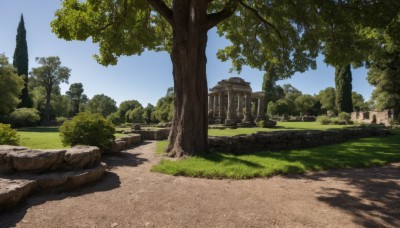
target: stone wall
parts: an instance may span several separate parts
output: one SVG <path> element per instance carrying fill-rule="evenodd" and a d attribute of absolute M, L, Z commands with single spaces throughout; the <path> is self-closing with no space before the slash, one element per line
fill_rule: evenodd
<path fill-rule="evenodd" d="M 351 119 L 354 123 L 355 122 L 367 124 L 371 124 L 373 121 L 373 116 L 377 117 L 376 118 L 376 124 L 383 124 L 387 126 L 389 126 L 391 121 L 393 117 L 393 110 L 387 109 L 388 110 L 381 111 L 377 111 L 357 112 L 352 112 L 351 115 Z"/>
<path fill-rule="evenodd" d="M 366 137 L 379 136 L 385 136 L 390 134 L 390 131 L 385 129 L 361 128 L 354 128 L 352 129 L 320 131 L 288 131 L 266 132 L 261 132 L 249 135 L 242 135 L 230 137 L 209 137 L 209 147 L 219 152 L 235 154 L 241 154 L 252 153 L 262 151 L 272 151 L 303 148 L 339 143 L 353 139 Z"/>
<path fill-rule="evenodd" d="M 166 129 L 143 130 L 132 130 L 132 133 L 141 135 L 142 140 L 163 140 L 168 139 L 169 134 L 170 130 L 169 128 L 165 128 Z"/>
<path fill-rule="evenodd" d="M 130 146 L 135 146 L 141 144 L 142 140 L 142 138 L 140 134 L 132 134 L 116 139 L 114 142 L 110 151 L 107 152 L 112 153 L 114 153 L 119 152 L 126 149 L 132 147 Z"/>

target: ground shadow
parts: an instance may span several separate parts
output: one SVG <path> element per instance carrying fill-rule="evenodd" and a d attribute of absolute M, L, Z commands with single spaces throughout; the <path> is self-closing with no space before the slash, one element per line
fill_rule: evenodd
<path fill-rule="evenodd" d="M 107 154 L 103 155 L 102 160 L 102 162 L 105 162 L 109 168 L 113 169 L 111 168 L 122 166 L 126 166 L 135 167 L 140 165 L 146 162 L 148 162 L 148 159 L 140 158 L 139 156 L 143 153 L 139 150 L 135 150 L 135 149 L 146 145 L 152 143 L 150 142 L 142 142 L 141 144 L 129 147 L 127 149 L 117 153 Z"/>
<path fill-rule="evenodd" d="M 352 189 L 330 188 L 322 188 L 318 194 L 317 199 L 333 207 L 344 211 L 352 216 L 355 223 L 364 227 L 400 227 L 400 165 L 392 165 L 390 166 L 369 168 L 363 169 L 344 169 L 321 172 L 303 176 L 299 176 L 295 177 L 309 179 L 316 181 L 321 181 L 327 178 L 346 183 Z M 287 178 L 291 178 L 289 175 Z"/>
<path fill-rule="evenodd" d="M 18 205 L 14 207 L 0 213 L 0 227 L 15 227 L 18 223 L 22 221 L 29 208 L 39 205 L 49 201 L 57 201 L 72 197 L 75 197 L 93 193 L 96 192 L 100 192 L 109 191 L 116 188 L 120 187 L 121 182 L 119 177 L 117 174 L 110 172 L 105 172 L 104 176 L 98 181 L 85 186 L 78 189 L 66 191 L 57 191 L 35 192 L 33 196 L 29 197 Z"/>

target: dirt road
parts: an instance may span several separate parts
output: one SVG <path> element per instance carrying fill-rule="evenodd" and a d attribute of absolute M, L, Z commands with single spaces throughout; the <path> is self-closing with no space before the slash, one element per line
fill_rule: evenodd
<path fill-rule="evenodd" d="M 17 207 L 0 215 L 0 227 L 170 227 L 366 227 L 384 226 L 389 227 L 400 227 L 400 164 L 394 164 L 381 168 L 359 169 L 345 169 L 299 175 L 247 180 L 212 180 L 170 176 L 149 171 L 152 165 L 158 163 L 160 158 L 154 155 L 155 143 L 148 143 L 123 153 L 117 157 L 108 157 L 104 160 L 111 168 L 101 181 L 81 189 L 65 193 L 51 194 L 40 194 L 31 197 Z"/>

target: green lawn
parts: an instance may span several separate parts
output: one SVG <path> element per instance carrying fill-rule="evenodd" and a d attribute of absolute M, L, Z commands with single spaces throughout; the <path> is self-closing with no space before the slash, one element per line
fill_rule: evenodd
<path fill-rule="evenodd" d="M 18 133 L 20 136 L 20 146 L 28 147 L 34 149 L 48 149 L 65 148 L 69 148 L 69 146 L 63 146 L 58 130 L 58 127 L 30 127 L 28 128 L 24 128 L 18 129 Z M 125 136 L 126 135 L 118 133 L 114 135 L 118 138 Z"/>
<path fill-rule="evenodd" d="M 356 167 L 380 166 L 391 162 L 400 161 L 400 131 L 389 137 L 366 138 L 334 145 L 323 146 L 307 149 L 283 151 L 279 152 L 264 152 L 237 156 L 219 153 L 211 153 L 201 157 L 192 157 L 176 161 L 162 160 L 161 163 L 152 167 L 152 171 L 176 175 L 211 178 L 228 178 L 241 179 L 257 177 L 266 177 L 279 174 L 302 173 L 312 170 L 321 170 L 333 168 Z M 162 151 L 165 142 L 158 142 L 158 151 Z"/>
<path fill-rule="evenodd" d="M 322 125 L 318 122 L 278 122 L 276 127 L 274 128 L 248 128 L 226 129 L 209 129 L 209 135 L 212 136 L 231 136 L 243 134 L 251 134 L 260 131 L 266 132 L 271 131 L 294 130 L 318 130 L 339 129 L 349 127 L 353 127 L 353 125 Z"/>

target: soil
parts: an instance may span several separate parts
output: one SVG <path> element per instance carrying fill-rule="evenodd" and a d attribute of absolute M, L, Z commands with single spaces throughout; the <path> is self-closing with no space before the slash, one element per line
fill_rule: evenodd
<path fill-rule="evenodd" d="M 280 176 L 247 180 L 216 180 L 180 177 L 150 172 L 151 166 L 158 163 L 161 158 L 154 154 L 155 144 L 151 142 L 124 152 L 118 156 L 105 157 L 105 161 L 110 168 L 101 181 L 77 190 L 58 193 L 39 193 L 29 198 L 19 205 L 0 215 L 0 227 L 170 227 L 383 227 L 400 227 L 400 163 L 365 169 L 343 169 L 297 175 Z"/>

